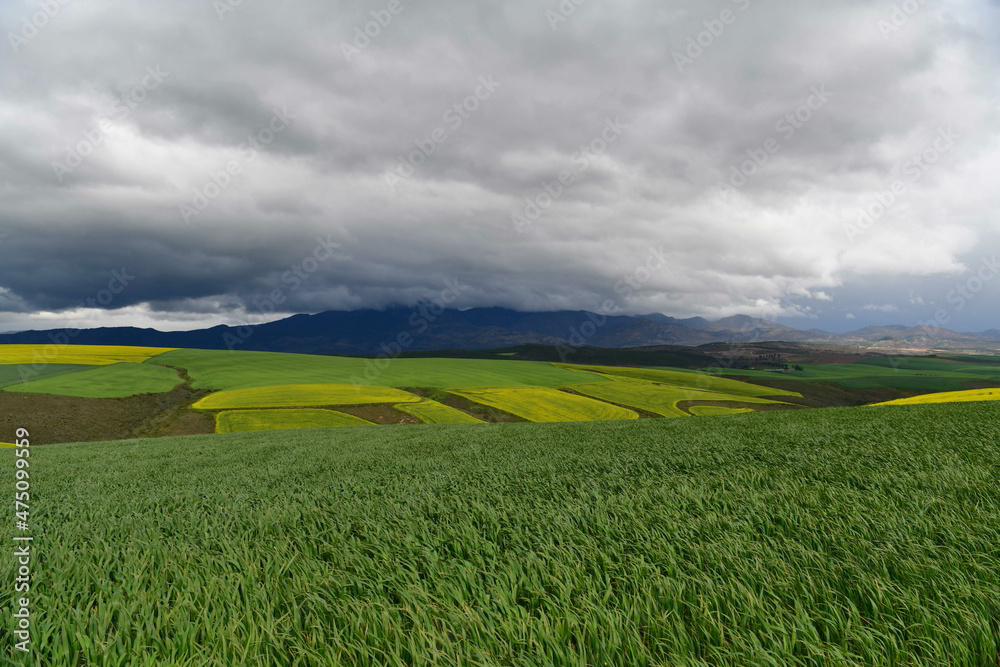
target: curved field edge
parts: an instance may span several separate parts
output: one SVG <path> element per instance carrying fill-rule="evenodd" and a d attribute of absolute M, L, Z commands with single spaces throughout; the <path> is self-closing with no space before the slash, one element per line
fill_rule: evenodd
<path fill-rule="evenodd" d="M 47 394 L 85 398 L 120 398 L 149 393 L 168 393 L 183 382 L 175 369 L 162 366 L 131 362 L 119 362 L 112 364 L 102 365 L 72 373 L 64 373 L 41 379 L 4 387 L 3 391 L 26 393 Z"/>
<path fill-rule="evenodd" d="M 425 387 L 439 389 L 473 386 L 558 386 L 580 381 L 580 373 L 556 367 L 548 362 L 509 360 L 490 360 L 439 358 L 399 358 L 390 360 L 287 353 L 177 349 L 151 359 L 150 363 L 178 366 L 188 369 L 195 389 L 230 390 L 278 385 L 335 383 L 397 387 Z"/>
<path fill-rule="evenodd" d="M 750 408 L 736 408 L 724 406 L 708 405 L 693 405 L 687 409 L 693 416 L 712 416 L 738 414 L 750 412 L 755 411 Z"/>
<path fill-rule="evenodd" d="M 415 417 L 425 424 L 454 424 L 483 423 L 483 421 L 458 409 L 430 399 L 426 399 L 416 403 L 406 403 L 395 405 L 395 409 Z"/>
<path fill-rule="evenodd" d="M 639 419 L 639 414 L 633 410 L 592 398 L 550 388 L 536 387 L 495 387 L 493 388 L 467 388 L 451 390 L 448 393 L 507 412 L 532 422 L 604 421 L 609 420 L 632 420 Z"/>
<path fill-rule="evenodd" d="M 698 420 L 650 420 L 585 424 L 456 425 L 245 434 L 46 446 L 33 451 L 33 485 L 45 498 L 32 513 L 46 534 L 45 558 L 38 562 L 33 590 L 35 658 L 40 664 L 288 664 L 292 654 L 303 664 L 432 664 L 459 657 L 484 664 L 617 664 L 626 655 L 630 664 L 961 665 L 993 667 L 1000 644 L 1000 552 L 1000 487 L 994 482 L 1000 443 L 995 404 L 966 404 L 783 412 Z M 13 660 L 11 628 L 5 623 L 0 638 Z M 3 559 L 0 571 L 12 580 L 15 559 Z M 11 605 L 11 590 L 3 591 L 0 602 Z"/>
<path fill-rule="evenodd" d="M 598 377 L 607 376 L 640 380 L 703 391 L 710 391 L 746 397 L 788 396 L 801 398 L 801 394 L 787 390 L 718 377 L 706 373 L 650 368 L 617 367 L 611 366 L 592 366 L 573 364 L 553 364 L 557 367 L 594 374 Z"/>
<path fill-rule="evenodd" d="M 731 402 L 743 408 L 746 404 L 763 406 L 790 405 L 786 403 L 768 398 L 740 395 L 734 395 L 710 391 L 705 391 L 684 386 L 658 384 L 644 380 L 622 377 L 617 377 L 609 382 L 602 383 L 574 385 L 569 388 L 575 392 L 596 399 L 631 407 L 664 417 L 690 417 L 690 412 L 679 404 L 696 401 Z"/>
<path fill-rule="evenodd" d="M 959 402 L 994 401 L 1000 400 L 1000 388 L 995 389 L 982 389 L 924 394 L 912 397 L 879 403 L 874 405 L 887 406 L 914 405 Z"/>
<path fill-rule="evenodd" d="M 301 407 L 416 402 L 423 399 L 404 390 L 380 386 L 363 386 L 339 384 L 311 384 L 309 385 L 277 385 L 217 392 L 209 395 L 194 403 L 193 408 L 207 410 L 249 408 Z"/>
<path fill-rule="evenodd" d="M 142 362 L 178 348 L 125 346 L 34 344 L 1 344 L 0 349 L 0 364 L 68 364 L 103 365 L 124 362 Z"/>
<path fill-rule="evenodd" d="M 332 410 L 302 408 L 298 409 L 232 410 L 219 412 L 216 416 L 216 433 L 236 433 L 266 431 L 375 425 L 373 423 L 355 416 Z"/>
<path fill-rule="evenodd" d="M 98 368 L 98 365 L 70 364 L 0 364 L 0 389 L 13 385 L 40 380 L 65 374 L 75 373 Z"/>

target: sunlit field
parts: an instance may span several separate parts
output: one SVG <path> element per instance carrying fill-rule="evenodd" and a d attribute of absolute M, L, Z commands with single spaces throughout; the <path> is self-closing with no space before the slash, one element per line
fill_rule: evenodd
<path fill-rule="evenodd" d="M 366 427 L 247 433 L 39 447 L 32 452 L 32 484 L 41 498 L 33 516 L 44 541 L 33 575 L 34 663 L 57 665 L 639 665 L 822 665 L 995 667 L 1000 643 L 1000 512 L 1000 404 L 986 402 L 760 413 L 701 419 L 653 419 L 565 424 L 490 424 Z M 0 641 L 13 660 L 11 624 L 4 623 Z M 4 558 L 1 575 L 12 582 L 16 560 Z M 10 610 L 13 586 L 0 596 Z"/>

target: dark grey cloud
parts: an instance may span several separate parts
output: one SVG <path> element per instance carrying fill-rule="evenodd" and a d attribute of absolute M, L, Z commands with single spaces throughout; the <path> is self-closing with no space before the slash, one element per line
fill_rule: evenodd
<path fill-rule="evenodd" d="M 23 0 L 0 6 L 8 50 L 0 65 L 0 247 L 0 329 L 42 324 L 136 323 L 175 327 L 241 320 L 278 289 L 284 312 L 408 304 L 439 291 L 448 278 L 463 282 L 459 306 L 494 305 L 533 309 L 592 308 L 613 297 L 630 311 L 718 317 L 741 312 L 834 329 L 865 323 L 924 318 L 909 292 L 940 301 L 997 249 L 997 196 L 990 180 L 998 169 L 998 12 L 996 2 L 959 0 L 923 5 L 911 15 L 894 15 L 894 2 L 765 3 L 754 0 L 602 3 L 590 0 L 560 15 L 560 3 L 400 1 L 401 10 L 367 44 L 354 38 L 390 5 L 387 0 L 269 4 L 246 0 L 219 15 L 226 1 L 66 2 L 28 38 L 39 4 Z M 959 329 L 993 327 L 992 281 L 954 317 Z M 898 180 L 905 187 L 860 235 L 848 230 Z M 913 162 L 948 128 L 957 139 L 914 173 Z M 90 304 L 122 269 L 135 277 L 107 303 Z M 336 253 L 306 272 L 319 238 L 340 244 Z M 667 259 L 654 272 L 642 274 L 653 250 Z M 635 290 L 621 290 L 622 279 L 642 276 Z M 624 128 L 609 141 L 608 123 Z"/>

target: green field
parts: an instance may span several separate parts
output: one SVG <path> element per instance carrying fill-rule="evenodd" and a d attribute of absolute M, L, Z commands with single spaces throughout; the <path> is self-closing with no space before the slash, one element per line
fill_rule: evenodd
<path fill-rule="evenodd" d="M 803 370 L 788 373 L 721 368 L 713 368 L 712 373 L 770 380 L 819 381 L 835 382 L 844 386 L 854 388 L 886 387 L 900 389 L 923 390 L 930 392 L 963 390 L 969 388 L 970 383 L 994 383 L 1000 387 L 1000 366 L 995 363 L 975 363 L 975 358 L 959 362 L 949 360 L 923 357 L 894 357 L 890 358 L 873 358 L 850 364 L 836 364 L 802 365 Z"/>
<path fill-rule="evenodd" d="M 614 405 L 550 388 L 540 387 L 497 387 L 495 388 L 466 388 L 459 390 L 452 390 L 450 393 L 512 414 L 532 422 L 554 422 L 620 420 L 638 419 L 639 415 L 633 411 Z"/>
<path fill-rule="evenodd" d="M 181 382 L 175 370 L 161 366 L 129 362 L 121 362 L 72 373 L 66 373 L 26 383 L 6 386 L 3 391 L 29 393 L 52 394 L 90 398 L 109 398 L 130 396 L 145 393 L 157 393 L 169 391 Z"/>
<path fill-rule="evenodd" d="M 555 387 L 581 381 L 579 373 L 559 368 L 545 362 L 463 359 L 402 359 L 384 360 L 384 369 L 380 370 L 376 361 L 344 357 L 261 352 L 186 350 L 174 350 L 150 360 L 151 364 L 167 364 L 186 368 L 194 380 L 193 387 L 222 390 L 294 384 L 355 384 L 406 387 L 444 388 L 523 385 Z"/>
<path fill-rule="evenodd" d="M 420 419 L 423 423 L 434 424 L 479 423 L 484 423 L 476 418 L 459 410 L 432 400 L 425 400 L 418 403 L 407 403 L 396 405 L 395 409 Z"/>
<path fill-rule="evenodd" d="M 711 391 L 738 396 L 800 396 L 795 392 L 723 378 L 714 377 L 708 374 L 685 371 L 662 369 L 572 365 L 556 364 L 561 367 L 574 370 L 588 372 L 593 374 L 643 380 L 668 385 L 684 387 L 704 391 Z"/>
<path fill-rule="evenodd" d="M 6 364 L 0 366 L 0 388 L 28 381 L 34 381 L 69 373 L 73 373 L 95 368 L 99 366 L 68 364 L 40 364 L 36 365 L 24 364 Z"/>
<path fill-rule="evenodd" d="M 331 384 L 308 385 L 280 385 L 218 392 L 205 397 L 194 404 L 195 409 L 214 409 L 253 408 L 352 405 L 410 402 L 421 401 L 420 397 L 405 391 L 388 387 L 376 386 L 362 386 Z"/>
<path fill-rule="evenodd" d="M 995 667 L 1000 644 L 1000 403 L 957 404 L 770 412 L 719 418 L 563 424 L 430 425 L 203 436 L 39 447 L 31 452 L 32 518 L 36 536 L 31 597 L 35 653 L 27 660 L 14 653 L 10 621 L 0 626 L 0 646 L 17 665 L 384 665 L 889 666 Z M 17 562 L 2 558 L 2 577 L 13 582 Z M 10 611 L 14 586 L 6 586 L 0 601 Z M 6 449 L 0 456 L 11 470 L 14 454 Z"/>
<path fill-rule="evenodd" d="M 216 416 L 216 429 L 218 433 L 230 433 L 317 428 L 339 427 L 372 425 L 372 423 L 357 417 L 332 410 L 314 409 L 273 409 L 269 410 L 235 410 L 219 412 Z"/>
<path fill-rule="evenodd" d="M 639 409 L 665 417 L 683 417 L 691 416 L 676 404 L 685 401 L 727 401 L 739 403 L 764 404 L 775 404 L 780 402 L 775 400 L 744 395 L 734 395 L 670 385 L 660 385 L 643 380 L 633 379 L 622 376 L 608 382 L 593 384 L 573 385 L 573 390 L 587 396 Z"/>

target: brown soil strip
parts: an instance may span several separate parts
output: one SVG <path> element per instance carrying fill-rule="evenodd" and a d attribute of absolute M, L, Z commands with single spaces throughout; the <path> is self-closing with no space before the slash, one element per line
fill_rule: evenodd
<path fill-rule="evenodd" d="M 660 419 L 664 418 L 662 415 L 631 406 L 585 395 L 569 388 L 559 388 L 560 391 L 585 398 L 602 402 L 633 411 L 639 414 L 641 419 L 651 418 L 656 419 Z"/>
<path fill-rule="evenodd" d="M 395 409 L 392 404 L 377 404 L 373 405 L 353 406 L 338 406 L 332 409 L 355 416 L 377 424 L 423 424 L 419 419 Z"/>
<path fill-rule="evenodd" d="M 435 401 L 457 409 L 481 420 L 493 423 L 508 422 L 526 422 L 530 421 L 516 415 L 485 405 L 477 403 L 464 397 L 446 392 L 440 392 L 432 397 Z"/>
<path fill-rule="evenodd" d="M 676 404 L 678 408 L 686 413 L 690 414 L 690 408 L 694 406 L 712 406 L 732 408 L 747 408 L 760 411 L 797 410 L 804 406 L 796 405 L 766 404 L 743 402 L 736 400 L 686 400 L 680 401 Z"/>
<path fill-rule="evenodd" d="M 11 441 L 17 428 L 26 428 L 31 435 L 32 444 L 49 444 L 69 442 L 86 442 L 132 438 L 214 433 L 214 414 L 189 409 L 192 403 L 210 392 L 206 390 L 192 390 L 186 373 L 176 369 L 183 383 L 169 392 L 139 395 L 122 398 L 83 398 L 45 394 L 29 394 L 10 392 L 0 392 L 0 441 Z"/>
<path fill-rule="evenodd" d="M 430 398 L 440 391 L 437 389 L 422 387 L 401 387 L 400 390 L 408 392 L 424 398 Z"/>

